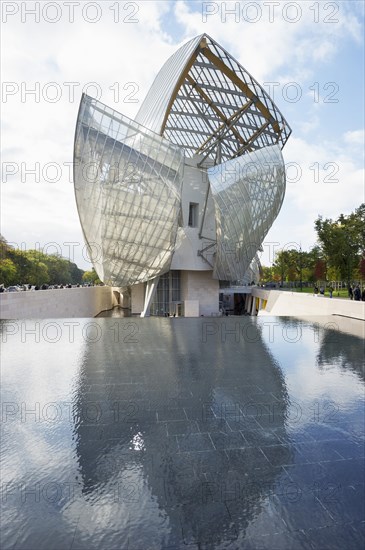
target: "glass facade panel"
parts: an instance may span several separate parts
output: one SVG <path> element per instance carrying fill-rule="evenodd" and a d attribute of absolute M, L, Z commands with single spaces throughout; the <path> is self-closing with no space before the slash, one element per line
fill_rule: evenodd
<path fill-rule="evenodd" d="M 258 260 L 255 256 L 272 224 L 280 211 L 285 192 L 285 169 L 283 157 L 279 145 L 274 145 L 236 158 L 209 169 L 208 175 L 214 201 L 217 227 L 217 248 L 214 272 L 215 277 L 221 280 L 242 281 L 250 277 L 250 272 L 246 273 L 250 267 L 252 275 L 257 269 L 256 265 Z"/>
<path fill-rule="evenodd" d="M 150 310 L 150 314 L 154 316 L 164 316 L 177 314 L 177 304 L 181 302 L 181 279 L 179 270 L 172 270 L 160 277 L 154 298 Z"/>
<path fill-rule="evenodd" d="M 75 139 L 74 178 L 76 199 L 80 218 L 89 253 L 99 277 L 104 283 L 121 287 L 149 280 L 168 270 L 175 246 L 181 202 L 181 192 L 183 169 L 183 150 L 92 98 L 84 95 L 80 107 Z"/>

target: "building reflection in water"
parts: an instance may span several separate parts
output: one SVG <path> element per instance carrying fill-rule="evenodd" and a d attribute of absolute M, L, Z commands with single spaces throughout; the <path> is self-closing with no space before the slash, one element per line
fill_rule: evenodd
<path fill-rule="evenodd" d="M 250 318 L 200 319 L 84 319 L 9 322 L 0 323 L 2 334 L 1 390 L 3 403 L 1 528 L 3 548 L 65 548 L 80 549 L 203 548 L 363 548 L 364 410 L 363 340 L 336 330 L 337 319 Z"/>
<path fill-rule="evenodd" d="M 285 473 L 280 466 L 293 463 L 293 453 L 289 445 L 285 426 L 288 410 L 288 397 L 282 372 L 262 340 L 262 327 L 248 318 L 240 318 L 239 323 L 223 320 L 183 319 L 125 320 L 114 323 L 106 319 L 99 319 L 102 336 L 99 341 L 89 346 L 80 375 L 80 391 L 76 393 L 73 410 L 76 448 L 85 499 L 101 510 L 107 500 L 109 535 L 135 541 L 136 547 L 181 546 L 192 543 L 218 543 L 234 540 L 243 535 L 247 526 L 260 512 L 262 500 L 281 483 L 285 483 Z M 83 539 L 81 522 L 78 535 Z"/>

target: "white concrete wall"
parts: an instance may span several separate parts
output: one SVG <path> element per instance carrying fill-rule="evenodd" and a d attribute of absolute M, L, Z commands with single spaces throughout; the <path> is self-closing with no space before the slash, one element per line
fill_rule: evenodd
<path fill-rule="evenodd" d="M 254 287 L 252 289 L 252 296 L 267 300 L 266 308 L 259 310 L 259 315 L 292 316 L 339 315 L 351 318 L 365 320 L 365 302 L 359 302 L 347 299 L 331 298 L 324 296 L 320 296 L 316 297 L 310 294 L 305 293 L 262 289 Z"/>
<path fill-rule="evenodd" d="M 210 239 L 215 240 L 216 236 L 216 229 L 214 205 L 211 193 L 209 194 L 202 233 L 203 238 L 199 238 L 200 225 L 203 218 L 208 182 L 207 174 L 195 165 L 202 158 L 197 156 L 186 160 L 184 168 L 184 181 L 182 191 L 182 208 L 183 228 L 179 228 L 178 242 L 178 246 L 173 256 L 170 269 L 175 270 L 205 270 L 209 269 L 209 265 L 197 252 L 212 242 Z M 189 203 L 194 203 L 199 204 L 199 214 L 197 227 L 188 227 L 189 215 Z M 208 259 L 212 264 L 214 249 L 212 248 L 205 253 Z"/>
<path fill-rule="evenodd" d="M 197 300 L 184 300 L 183 305 L 184 303 L 184 316 L 187 317 L 199 317 L 199 301 Z"/>
<path fill-rule="evenodd" d="M 142 312 L 144 307 L 145 289 L 145 283 L 142 283 L 131 286 L 131 315 L 138 315 Z"/>
<path fill-rule="evenodd" d="M 219 311 L 219 281 L 212 278 L 212 271 L 181 271 L 181 295 L 182 301 L 199 301 L 199 315 L 209 316 L 212 315 L 218 315 Z M 185 312 L 185 316 L 189 316 L 186 310 Z"/>
<path fill-rule="evenodd" d="M 113 292 L 113 288 L 108 286 L 99 286 L 95 287 L 83 287 L 67 289 L 44 290 L 7 293 L 0 294 L 0 319 L 26 319 L 35 318 L 39 319 L 52 318 L 64 318 L 93 317 L 97 315 L 102 311 L 111 309 L 117 302 L 116 298 Z"/>

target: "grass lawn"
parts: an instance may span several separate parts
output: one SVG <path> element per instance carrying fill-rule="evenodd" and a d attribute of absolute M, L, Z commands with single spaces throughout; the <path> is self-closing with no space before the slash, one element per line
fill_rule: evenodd
<path fill-rule="evenodd" d="M 347 289 L 340 289 L 339 291 L 335 290 L 333 293 L 333 297 L 336 298 L 340 297 L 341 298 L 349 298 Z M 303 287 L 302 292 L 305 293 L 314 294 L 314 290 L 313 286 L 312 288 Z M 295 288 L 291 289 L 287 289 L 296 292 L 301 292 L 301 288 Z M 329 293 L 327 289 L 325 291 L 324 297 L 325 296 L 329 297 Z"/>

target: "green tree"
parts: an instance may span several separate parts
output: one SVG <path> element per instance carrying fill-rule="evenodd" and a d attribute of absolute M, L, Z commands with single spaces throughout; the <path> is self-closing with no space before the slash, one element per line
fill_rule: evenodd
<path fill-rule="evenodd" d="M 75 263 L 71 262 L 69 262 L 70 279 L 71 283 L 72 284 L 76 284 L 81 283 L 83 279 L 82 279 L 84 271 L 78 267 Z"/>
<path fill-rule="evenodd" d="M 94 268 L 93 267 L 91 271 L 85 271 L 82 277 L 82 280 L 85 282 L 89 283 L 100 284 L 101 282 Z"/>
<path fill-rule="evenodd" d="M 0 236 L 0 266 L 4 260 L 10 260 L 16 269 L 16 274 L 12 280 L 12 284 L 20 283 L 25 284 L 35 284 L 40 285 L 45 283 L 54 284 L 69 283 L 76 284 L 82 281 L 83 270 L 79 269 L 76 264 L 56 254 L 45 254 L 39 250 L 30 250 L 26 251 L 18 250 L 11 246 L 1 234 Z M 10 264 L 8 262 L 3 265 L 4 274 L 8 277 L 10 273 L 9 269 Z"/>
<path fill-rule="evenodd" d="M 280 280 L 281 284 L 288 280 L 289 268 L 290 266 L 289 261 L 290 255 L 289 251 L 285 250 L 281 250 L 276 253 L 275 260 L 273 264 L 273 273 L 276 277 L 276 280 Z"/>
<path fill-rule="evenodd" d="M 0 259 L 0 284 L 2 284 L 6 287 L 8 286 L 17 284 L 18 276 L 17 268 L 13 261 L 10 258 Z"/>
<path fill-rule="evenodd" d="M 273 279 L 273 268 L 271 267 L 261 266 L 260 273 L 260 282 L 264 283 L 271 282 Z"/>
<path fill-rule="evenodd" d="M 42 260 L 47 266 L 49 274 L 49 280 L 50 284 L 56 284 L 69 283 L 71 279 L 70 269 L 68 261 L 57 255 L 50 255 Z"/>
<path fill-rule="evenodd" d="M 341 214 L 336 220 L 328 219 L 324 219 L 320 215 L 315 221 L 315 226 L 321 250 L 329 266 L 336 269 L 340 275 L 340 277 L 350 283 L 354 275 L 354 270 L 358 268 L 365 241 L 365 204 L 361 204 L 354 212 L 347 216 Z"/>

